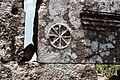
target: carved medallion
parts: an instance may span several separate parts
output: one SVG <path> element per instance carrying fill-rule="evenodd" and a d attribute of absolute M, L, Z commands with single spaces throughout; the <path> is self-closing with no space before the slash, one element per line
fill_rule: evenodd
<path fill-rule="evenodd" d="M 50 44 L 54 47 L 58 49 L 63 49 L 69 46 L 69 45 L 71 41 L 71 37 L 70 28 L 64 24 L 58 23 L 50 27 L 50 28 L 48 32 Z"/>

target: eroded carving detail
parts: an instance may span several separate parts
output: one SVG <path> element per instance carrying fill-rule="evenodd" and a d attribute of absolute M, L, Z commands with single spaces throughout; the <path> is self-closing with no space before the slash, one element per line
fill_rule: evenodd
<path fill-rule="evenodd" d="M 59 23 L 56 24 L 50 27 L 49 31 L 48 32 L 50 44 L 54 47 L 58 49 L 63 49 L 69 46 L 69 45 L 71 41 L 71 37 L 70 28 L 67 26 L 63 24 Z"/>

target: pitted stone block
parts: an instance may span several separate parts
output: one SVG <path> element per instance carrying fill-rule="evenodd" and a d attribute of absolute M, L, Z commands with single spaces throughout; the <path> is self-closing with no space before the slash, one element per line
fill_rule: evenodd
<path fill-rule="evenodd" d="M 79 0 L 74 0 L 76 1 L 70 0 L 49 0 L 41 4 L 41 5 L 38 11 L 38 44 L 38 50 L 37 48 L 38 60 L 39 62 L 48 63 L 82 63 L 86 62 L 86 60 L 85 58 L 88 54 L 86 48 L 85 50 L 84 41 L 85 43 L 84 36 L 84 32 L 81 28 L 81 25 L 80 12 L 82 8 L 81 4 L 83 3 Z"/>
<path fill-rule="evenodd" d="M 22 1 L 18 0 L 10 0 L 12 1 L 6 0 L 2 0 L 4 1 L 0 1 L 0 61 L 2 61 L 4 63 L 12 60 L 16 60 L 16 56 L 21 52 L 23 48 L 24 32 L 24 18 L 25 14 L 23 8 L 22 9 L 23 4 L 22 6 Z"/>
<path fill-rule="evenodd" d="M 64 24 L 60 23 L 56 23 L 56 24 L 51 26 L 48 32 L 49 40 L 51 45 L 56 48 L 59 49 L 63 49 L 69 46 L 70 43 L 72 38 L 71 35 L 70 28 Z"/>
<path fill-rule="evenodd" d="M 119 38 L 120 40 L 120 21 L 119 17 L 120 15 L 118 9 L 119 11 L 119 0 L 106 0 L 108 1 L 102 0 L 98 0 L 100 1 L 94 0 L 87 0 L 83 1 L 79 0 L 49 0 L 42 3 L 38 11 L 38 46 L 37 51 L 38 57 L 38 61 L 44 63 L 120 63 L 120 55 L 119 53 L 120 49 L 119 45 L 120 43 Z M 68 38 L 69 39 L 62 38 L 65 36 L 57 33 L 63 32 L 58 30 L 60 26 L 62 30 L 66 32 L 65 29 L 64 29 L 66 25 L 71 29 L 66 33 Z M 63 25 L 62 27 L 59 25 Z"/>

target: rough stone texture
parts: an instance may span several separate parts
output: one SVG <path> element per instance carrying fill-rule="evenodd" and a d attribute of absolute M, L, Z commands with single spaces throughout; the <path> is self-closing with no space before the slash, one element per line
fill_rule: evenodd
<path fill-rule="evenodd" d="M 37 43 L 37 44 L 34 45 L 38 45 L 37 51 L 38 62 L 32 62 L 32 63 L 29 62 L 22 65 L 18 65 L 16 61 L 12 61 L 10 60 L 15 60 L 16 56 L 21 53 L 21 51 L 23 47 L 23 33 L 24 16 L 24 12 L 22 8 L 22 3 L 12 1 L 10 2 L 0 2 L 0 11 L 0 44 L 0 80 L 97 80 L 97 76 L 96 71 L 95 64 L 60 64 L 59 63 L 113 63 L 119 63 L 119 52 L 120 36 L 119 29 L 112 30 L 108 28 L 102 31 L 99 29 L 95 30 L 96 28 L 93 30 L 84 30 L 81 22 L 81 18 L 80 14 L 83 7 L 89 11 L 93 11 L 97 10 L 99 12 L 105 11 L 107 12 L 114 13 L 115 11 L 114 7 L 112 8 L 112 7 L 108 8 L 109 4 L 113 4 L 113 3 L 109 2 L 110 0 L 107 1 L 103 0 L 87 0 L 85 3 L 81 2 L 83 0 L 44 0 L 43 4 L 40 7 L 40 3 L 38 3 L 37 4 L 36 14 L 35 21 L 35 30 L 38 30 L 38 43 L 34 38 L 34 43 Z M 67 48 L 63 49 L 57 49 L 52 46 L 51 45 L 48 39 L 48 32 L 50 27 L 56 23 L 62 23 L 70 27 L 71 34 L 72 36 L 72 40 L 70 44 Z M 15 4 L 16 5 L 18 9 L 18 13 L 13 11 L 11 14 L 13 4 Z M 96 6 L 91 4 L 98 2 L 97 7 L 99 3 L 100 4 L 104 4 L 105 2 L 105 6 L 101 6 L 96 9 Z M 114 2 L 114 6 L 115 6 L 119 5 L 118 0 L 111 0 Z M 57 62 L 58 64 L 45 64 L 37 63 L 39 62 L 55 63 Z M 105 7 L 105 9 L 101 9 L 101 7 Z M 35 38 L 37 37 L 35 36 L 37 32 L 34 35 Z M 6 63 L 4 63 L 6 61 L 10 61 Z M 93 6 L 91 7 L 89 9 L 89 6 Z M 115 7 L 117 9 L 118 11 L 118 7 Z M 108 10 L 112 9 L 113 11 Z M 87 6 L 84 5 L 87 4 Z M 13 55 L 15 56 L 10 56 Z"/>
<path fill-rule="evenodd" d="M 118 0 L 85 0 L 85 9 L 89 10 L 90 11 L 104 12 L 116 13 L 120 13 L 120 1 Z"/>
<path fill-rule="evenodd" d="M 2 63 L 0 63 L 0 80 L 11 80 L 12 79 L 11 76 L 12 76 L 11 71 L 10 69 L 5 67 L 5 66 L 2 65 Z"/>
<path fill-rule="evenodd" d="M 22 1 L 18 0 L 18 1 L 16 0 L 8 1 L 2 0 L 4 1 L 0 1 L 0 61 L 4 62 L 14 60 L 16 60 L 16 56 L 21 53 L 22 49 L 23 49 L 24 31 L 24 18 L 25 14 L 23 10 L 23 8 Z"/>
<path fill-rule="evenodd" d="M 120 62 L 119 58 L 120 59 L 119 55 L 120 56 L 119 52 L 120 50 L 119 44 L 120 44 L 119 38 L 120 40 L 119 36 L 119 32 L 115 31 L 117 32 L 102 31 L 96 32 L 98 31 L 86 31 L 89 32 L 85 34 L 87 35 L 86 38 L 86 45 L 88 48 L 88 50 L 90 54 L 87 58 L 90 59 L 90 62 L 95 63 L 95 62 L 98 63 L 118 63 Z"/>
<path fill-rule="evenodd" d="M 38 20 L 39 18 L 38 25 L 38 50 L 37 48 L 38 60 L 39 62 L 48 63 L 120 63 L 120 53 L 119 55 L 120 50 L 119 43 L 120 43 L 119 38 L 120 40 L 119 20 L 117 17 L 117 16 L 119 12 L 120 1 L 118 0 L 86 0 L 83 2 L 82 3 L 83 0 L 45 0 L 42 4 L 38 10 Z M 72 36 L 72 40 L 70 44 L 66 48 L 62 49 L 58 49 L 51 45 L 49 34 L 51 27 L 52 26 L 57 23 L 61 23 L 67 25 L 69 28 L 71 33 L 69 34 Z M 95 12 L 97 16 L 95 16 L 95 20 L 96 18 L 98 19 L 98 23 L 96 22 L 91 22 L 93 25 L 91 29 L 87 29 L 87 30 L 83 28 L 84 26 L 81 21 L 82 21 L 82 15 L 79 14 L 81 14 L 83 10 L 87 12 L 90 14 L 89 11 Z M 103 19 L 104 22 L 100 23 L 99 15 L 96 13 L 100 13 L 104 16 Z M 111 17 L 107 16 L 111 14 L 111 12 L 113 17 Z M 95 24 L 100 24 L 100 27 L 96 26 Z M 56 39 L 57 38 L 53 37 L 53 41 L 56 40 Z M 56 43 L 54 43 L 59 45 L 59 41 L 57 42 L 57 40 Z M 105 27 L 101 29 L 101 25 Z M 114 19 L 110 21 L 109 20 L 109 19 Z M 93 19 L 91 16 L 89 16 L 89 17 Z M 114 27 L 109 27 L 112 25 Z M 110 24 L 107 26 L 105 25 Z M 109 23 L 107 22 L 108 20 L 109 22 Z M 57 35 L 52 35 L 55 36 L 56 36 Z M 57 32 L 57 27 L 56 30 Z M 115 24 L 115 28 L 114 26 Z M 117 29 L 116 27 L 117 25 Z"/>
<path fill-rule="evenodd" d="M 88 14 L 92 16 L 85 16 L 87 17 L 86 19 L 89 20 L 87 24 L 90 24 L 87 26 L 82 25 L 85 30 L 85 44 L 88 50 L 89 54 L 88 58 L 90 63 L 120 63 L 120 46 L 119 48 L 120 42 L 120 21 L 119 19 L 120 1 L 118 0 L 87 0 L 85 3 L 83 10 L 86 11 L 87 11 Z M 93 17 L 92 15 L 94 11 L 95 16 Z M 90 26 L 88 26 L 92 24 L 92 23 L 95 25 Z M 83 20 L 83 24 L 85 21 L 85 20 Z M 85 17 L 83 18 L 84 19 L 85 19 Z"/>
<path fill-rule="evenodd" d="M 84 32 L 81 28 L 80 13 L 81 8 L 82 10 L 82 5 L 81 7 L 82 2 L 79 0 L 48 0 L 42 4 L 38 11 L 39 20 L 38 29 L 38 59 L 40 62 L 55 63 L 83 63 L 85 62 L 85 58 L 88 54 L 83 43 L 84 39 Z M 70 35 L 72 36 L 72 40 L 68 46 L 69 47 L 67 47 L 63 49 L 59 49 L 55 48 L 50 44 L 49 39 L 49 33 L 48 35 L 49 30 L 52 25 L 57 24 L 55 23 L 60 23 L 65 25 L 69 27 Z"/>
<path fill-rule="evenodd" d="M 11 62 L 6 64 L 5 64 L 0 67 L 1 72 L 0 74 L 0 78 L 1 76 L 2 80 L 7 80 L 5 79 L 12 80 L 97 80 L 95 68 L 95 65 L 85 64 L 87 65 L 79 64 L 41 64 L 34 62 L 30 63 L 26 63 L 23 65 L 19 66 L 15 63 L 17 62 Z"/>
<path fill-rule="evenodd" d="M 24 12 L 23 10 L 21 1 L 16 1 L 12 0 L 11 2 L 6 1 L 0 2 L 0 40 L 0 80 L 97 80 L 97 77 L 94 64 L 41 64 L 37 62 L 27 62 L 21 65 L 18 65 L 17 61 L 13 61 L 11 60 L 16 60 L 16 56 L 21 54 L 23 52 L 21 52 L 23 48 L 23 42 L 24 36 L 23 38 L 24 30 Z M 66 54 L 71 56 L 71 58 L 76 59 L 77 57 L 78 56 L 74 53 L 70 54 L 71 53 L 66 53 Z M 36 29 L 38 23 L 37 22 L 37 14 L 36 12 L 35 22 L 36 20 L 35 29 Z M 15 5 L 14 8 L 14 10 L 12 10 L 13 5 Z M 47 40 L 43 39 L 42 39 L 43 42 Z M 34 42 L 35 43 L 36 43 L 35 39 Z M 79 34 L 82 36 L 84 35 Z M 63 58 L 66 57 L 65 55 Z M 45 49 L 44 46 L 43 49 Z M 66 61 L 68 61 L 67 58 Z M 76 36 L 75 34 L 74 36 Z M 17 10 L 19 11 L 16 11 Z M 77 35 L 77 32 L 76 33 Z M 54 55 L 54 52 L 53 53 Z"/>

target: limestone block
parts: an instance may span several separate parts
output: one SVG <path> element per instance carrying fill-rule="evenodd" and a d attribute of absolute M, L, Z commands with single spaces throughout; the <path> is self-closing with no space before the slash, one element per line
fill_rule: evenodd
<path fill-rule="evenodd" d="M 91 10 L 89 11 L 93 10 L 91 11 L 104 12 L 116 13 L 120 13 L 120 6 L 119 8 L 120 4 L 120 1 L 118 0 L 85 0 L 85 10 Z"/>
<path fill-rule="evenodd" d="M 80 12 L 82 8 L 82 4 L 81 0 L 48 0 L 44 2 L 43 2 L 38 10 L 38 47 L 37 51 L 38 57 L 38 61 L 46 63 L 82 63 L 86 62 L 86 61 L 85 57 L 88 55 L 87 51 L 85 50 L 84 41 L 84 32 L 81 28 L 81 25 Z"/>
<path fill-rule="evenodd" d="M 0 67 L 0 70 L 2 70 L 2 73 L 1 72 L 0 77 L 4 80 L 4 79 L 8 79 L 9 78 L 11 80 L 22 80 L 20 79 L 25 80 L 97 80 L 97 75 L 95 69 L 95 65 L 93 64 L 84 64 L 86 65 L 82 64 L 40 64 L 36 62 L 28 63 L 26 63 L 23 65 L 18 66 L 16 62 L 10 62 L 10 63 L 3 65 L 2 64 L 2 69 Z M 5 78 L 2 77 L 6 76 Z M 6 77 L 9 76 L 8 78 Z M 1 76 L 2 74 L 3 76 Z"/>
<path fill-rule="evenodd" d="M 10 69 L 2 65 L 2 63 L 0 63 L 0 79 L 3 80 L 7 80 L 5 79 L 9 80 L 13 79 L 10 77 L 12 76 L 11 71 Z"/>
<path fill-rule="evenodd" d="M 119 11 L 119 0 L 68 0 L 46 0 L 48 1 L 43 1 L 43 2 L 38 9 L 37 14 L 38 12 L 38 38 L 37 36 L 38 43 L 37 41 L 38 46 L 37 51 L 38 57 L 38 61 L 44 63 L 120 63 L 120 53 L 119 55 L 120 50 L 119 43 L 120 43 L 119 38 L 120 40 L 120 21 L 119 16 L 120 18 Z M 86 12 L 84 13 L 81 15 L 82 12 Z M 83 23 L 87 25 L 84 26 Z"/>
<path fill-rule="evenodd" d="M 12 0 L 14 1 L 10 0 L 12 1 L 2 0 L 4 1 L 0 1 L 0 61 L 4 62 L 8 61 L 15 60 L 17 55 L 21 52 L 23 48 L 24 32 L 24 22 L 25 14 L 23 10 L 23 8 L 22 1 L 18 0 L 19 1 L 15 0 L 16 1 Z"/>
<path fill-rule="evenodd" d="M 119 48 L 120 42 L 120 20 L 119 18 L 120 14 L 119 9 L 120 11 L 120 1 L 118 0 L 90 0 L 92 1 L 86 0 L 85 4 L 83 8 L 83 13 L 81 13 L 81 19 L 82 26 L 85 31 L 84 36 L 85 34 L 85 39 L 86 43 L 85 45 L 87 48 L 89 53 L 90 53 L 88 57 L 87 57 L 90 63 L 120 63 L 120 57 L 119 51 L 120 53 L 120 46 Z"/>

